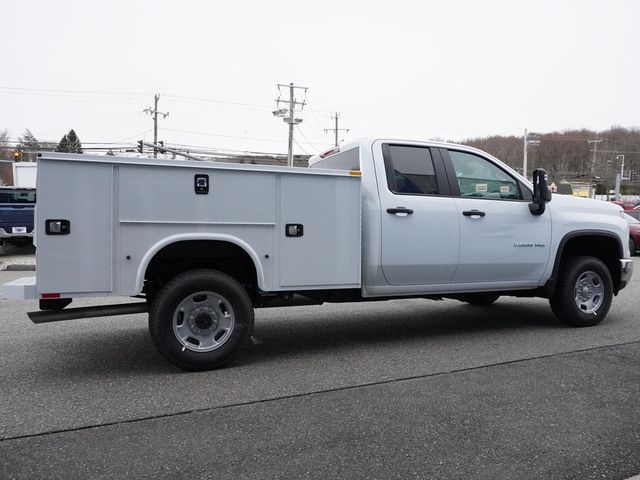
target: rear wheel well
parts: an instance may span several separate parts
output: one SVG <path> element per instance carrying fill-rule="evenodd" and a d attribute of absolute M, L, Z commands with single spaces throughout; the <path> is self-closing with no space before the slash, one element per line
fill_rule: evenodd
<path fill-rule="evenodd" d="M 590 256 L 600 259 L 606 266 L 610 273 L 613 280 L 614 293 L 617 294 L 620 286 L 620 264 L 619 260 L 623 255 L 619 241 L 615 237 L 604 234 L 588 234 L 571 237 L 567 239 L 561 247 L 558 258 L 556 259 L 553 278 L 557 280 L 559 271 L 563 263 L 567 258 L 579 256 Z"/>
<path fill-rule="evenodd" d="M 228 274 L 241 284 L 253 299 L 257 293 L 258 286 L 256 268 L 252 259 L 244 249 L 230 242 L 209 240 L 192 240 L 172 243 L 159 250 L 147 266 L 143 291 L 148 298 L 153 298 L 158 290 L 173 278 L 187 271 L 199 269 L 212 269 Z"/>

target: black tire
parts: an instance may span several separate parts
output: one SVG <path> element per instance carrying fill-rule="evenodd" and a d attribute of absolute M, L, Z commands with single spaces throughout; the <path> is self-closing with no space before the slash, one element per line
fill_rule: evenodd
<path fill-rule="evenodd" d="M 629 238 L 629 244 L 630 256 L 634 256 L 636 254 L 636 250 L 637 248 L 635 242 L 633 238 Z"/>
<path fill-rule="evenodd" d="M 21 248 L 27 247 L 32 245 L 33 242 L 31 238 L 27 238 L 23 239 L 21 238 L 19 239 L 9 240 L 9 244 L 10 243 L 16 247 Z"/>
<path fill-rule="evenodd" d="M 460 301 L 465 302 L 471 305 L 476 306 L 488 306 L 494 303 L 499 299 L 500 295 L 496 294 L 488 293 L 471 293 L 458 297 Z"/>
<path fill-rule="evenodd" d="M 161 355 L 174 365 L 187 370 L 198 371 L 218 368 L 230 361 L 248 343 L 254 323 L 254 311 L 250 298 L 242 286 L 231 276 L 218 271 L 201 269 L 186 272 L 174 278 L 161 289 L 153 300 L 149 313 L 149 331 L 154 344 Z"/>
<path fill-rule="evenodd" d="M 550 299 L 550 305 L 555 315 L 566 324 L 577 327 L 584 327 L 597 325 L 605 318 L 610 308 L 613 296 L 613 282 L 609 271 L 603 262 L 596 258 L 588 256 L 569 257 L 561 266 L 558 281 L 554 295 Z"/>

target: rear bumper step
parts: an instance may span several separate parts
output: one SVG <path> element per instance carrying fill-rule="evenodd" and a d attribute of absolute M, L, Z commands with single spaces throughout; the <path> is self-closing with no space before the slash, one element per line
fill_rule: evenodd
<path fill-rule="evenodd" d="M 53 311 L 44 311 L 30 312 L 27 314 L 33 323 L 37 324 L 77 319 L 123 315 L 131 314 L 144 313 L 148 312 L 148 306 L 147 302 L 135 302 L 133 303 L 75 308 Z"/>

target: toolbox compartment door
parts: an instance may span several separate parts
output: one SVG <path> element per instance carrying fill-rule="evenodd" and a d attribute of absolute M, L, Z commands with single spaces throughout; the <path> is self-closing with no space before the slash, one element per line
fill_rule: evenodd
<path fill-rule="evenodd" d="M 40 159 L 39 165 L 37 191 L 37 223 L 36 227 L 37 243 L 36 259 L 37 265 L 37 293 L 59 293 L 64 297 L 64 293 L 107 293 L 112 291 L 113 199 L 113 174 L 114 168 L 113 164 Z M 47 221 L 58 220 L 68 222 L 68 232 L 52 232 L 51 224 L 47 229 Z"/>

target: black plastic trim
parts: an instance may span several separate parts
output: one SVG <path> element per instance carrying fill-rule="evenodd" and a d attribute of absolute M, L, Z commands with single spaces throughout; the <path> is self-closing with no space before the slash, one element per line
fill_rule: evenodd
<path fill-rule="evenodd" d="M 624 250 L 618 236 L 614 233 L 608 231 L 598 230 L 578 230 L 576 231 L 567 233 L 561 240 L 558 246 L 557 253 L 554 262 L 554 266 L 551 277 L 546 282 L 542 289 L 545 292 L 545 296 L 552 296 L 555 290 L 560 264 L 561 263 L 566 245 L 570 240 L 581 237 L 596 236 L 612 238 L 618 243 L 618 258 L 622 259 Z M 614 282 L 615 291 L 616 295 L 619 289 L 620 278 L 613 278 Z"/>
<path fill-rule="evenodd" d="M 478 209 L 475 209 L 471 210 L 466 210 L 462 212 L 464 216 L 478 216 L 483 217 L 487 214 L 483 211 L 477 210 Z"/>
<path fill-rule="evenodd" d="M 393 214 L 401 213 L 406 214 L 413 214 L 413 209 L 411 209 L 403 207 L 397 207 L 395 208 L 388 208 L 386 213 Z"/>

